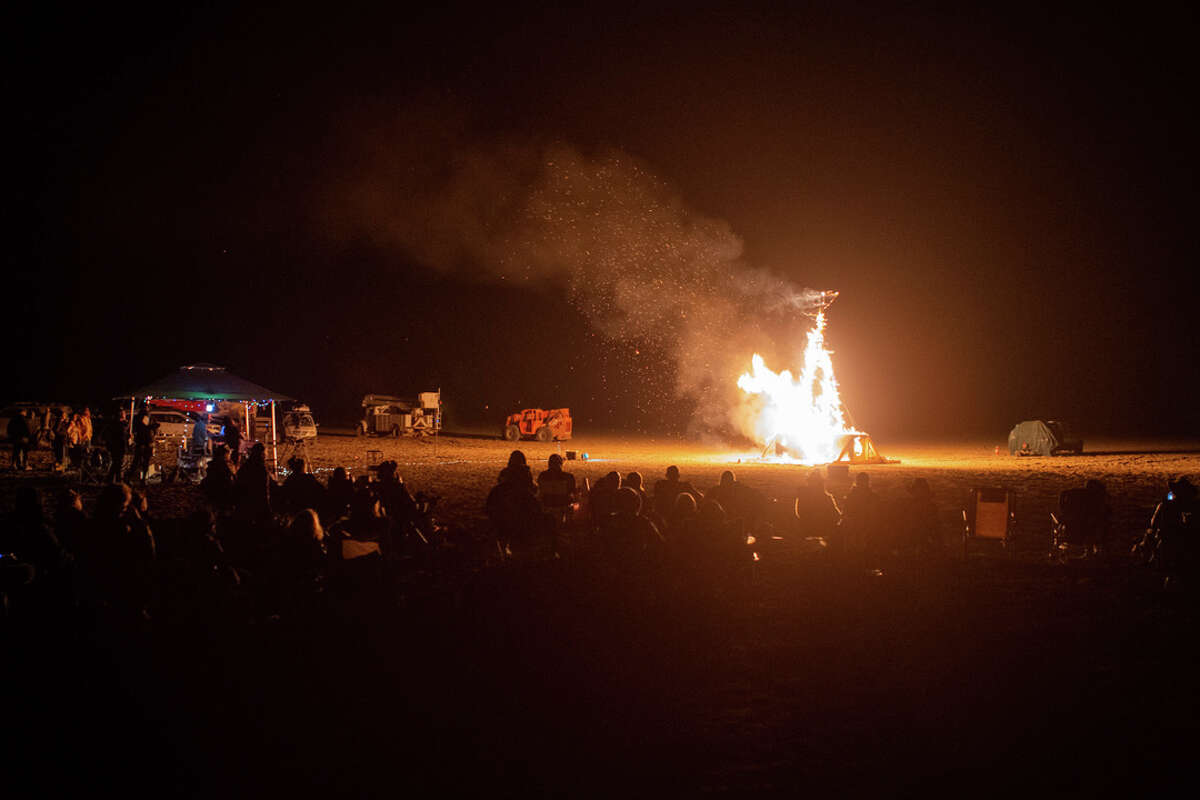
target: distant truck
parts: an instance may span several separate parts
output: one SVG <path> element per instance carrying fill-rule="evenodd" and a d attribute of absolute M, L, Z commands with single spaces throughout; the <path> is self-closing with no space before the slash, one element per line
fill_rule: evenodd
<path fill-rule="evenodd" d="M 363 417 L 356 429 L 356 433 L 361 436 L 373 435 L 398 437 L 404 435 L 420 437 L 437 433 L 442 428 L 442 409 L 440 391 L 424 392 L 412 398 L 373 394 L 365 395 L 362 401 Z"/>
<path fill-rule="evenodd" d="M 572 437 L 573 424 L 568 408 L 546 410 L 542 409 L 526 409 L 508 416 L 502 431 L 502 437 L 509 441 L 517 441 L 524 438 L 531 438 L 544 442 L 568 440 Z"/>
<path fill-rule="evenodd" d="M 1074 436 L 1066 424 L 1055 420 L 1028 420 L 1019 423 L 1010 431 L 1008 443 L 1010 454 L 1022 456 L 1038 455 L 1043 456 L 1050 456 L 1068 453 L 1080 453 L 1084 450 L 1082 440 Z"/>

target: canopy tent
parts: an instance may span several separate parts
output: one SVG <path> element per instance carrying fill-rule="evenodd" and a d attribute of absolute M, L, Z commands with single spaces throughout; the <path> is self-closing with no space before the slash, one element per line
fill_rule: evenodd
<path fill-rule="evenodd" d="M 209 400 L 248 403 L 269 403 L 271 411 L 271 436 L 273 468 L 278 471 L 276 419 L 276 401 L 295 401 L 292 397 L 274 391 L 228 372 L 224 367 L 205 363 L 182 366 L 177 370 L 122 397 L 130 397 L 131 403 L 137 398 L 205 401 Z"/>
<path fill-rule="evenodd" d="M 223 367 L 203 363 L 185 366 L 125 396 L 137 398 L 154 398 L 196 400 L 223 400 L 239 402 L 257 402 L 294 401 L 291 397 L 271 390 L 229 372 Z"/>

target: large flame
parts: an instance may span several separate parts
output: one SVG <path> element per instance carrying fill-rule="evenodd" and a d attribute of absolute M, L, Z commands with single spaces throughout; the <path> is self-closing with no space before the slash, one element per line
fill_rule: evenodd
<path fill-rule="evenodd" d="M 762 396 L 763 404 L 754 425 L 761 444 L 768 446 L 778 445 L 794 458 L 806 464 L 826 463 L 836 458 L 843 435 L 856 432 L 846 423 L 830 353 L 826 348 L 824 339 L 825 315 L 823 308 L 817 313 L 815 326 L 808 332 L 802 371 L 797 380 L 788 369 L 777 374 L 769 369 L 759 354 L 753 354 L 751 371 L 740 376 L 736 384 L 745 392 Z"/>

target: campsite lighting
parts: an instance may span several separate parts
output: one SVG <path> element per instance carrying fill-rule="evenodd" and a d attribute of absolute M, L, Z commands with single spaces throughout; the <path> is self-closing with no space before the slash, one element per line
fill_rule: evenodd
<path fill-rule="evenodd" d="M 846 435 L 860 433 L 847 424 L 833 368 L 831 353 L 826 347 L 824 338 L 825 320 L 825 306 L 816 313 L 814 326 L 808 333 L 800 375 L 796 379 L 788 369 L 777 373 L 767 367 L 763 358 L 757 353 L 753 354 L 751 371 L 738 377 L 737 385 L 746 393 L 760 396 L 762 404 L 755 421 L 755 431 L 760 443 L 768 449 L 778 447 L 788 454 L 789 459 L 808 464 L 827 463 L 837 458 Z"/>

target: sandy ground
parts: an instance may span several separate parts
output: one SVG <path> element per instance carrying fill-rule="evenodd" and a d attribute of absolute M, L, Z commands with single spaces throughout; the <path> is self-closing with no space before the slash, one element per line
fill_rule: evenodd
<path fill-rule="evenodd" d="M 565 464 L 581 485 L 585 479 L 592 483 L 609 471 L 640 471 L 648 487 L 663 476 L 668 465 L 679 465 L 684 478 L 703 490 L 717 483 L 723 470 L 732 469 L 740 480 L 782 501 L 790 499 L 811 468 L 802 465 L 766 462 L 755 452 L 737 452 L 724 447 L 686 441 L 610 436 L 583 436 L 558 444 L 524 440 L 516 445 L 484 433 L 451 433 L 432 439 L 355 437 L 350 430 L 324 429 L 320 436 L 301 450 L 281 444 L 278 449 L 280 465 L 300 451 L 308 458 L 311 469 L 324 479 L 338 465 L 355 475 L 367 473 L 370 464 L 393 459 L 411 489 L 439 496 L 438 517 L 445 524 L 474 529 L 484 523 L 483 501 L 514 446 L 524 451 L 536 475 L 551 454 L 573 451 L 580 457 Z M 1113 536 L 1122 541 L 1132 540 L 1145 526 L 1170 477 L 1184 475 L 1200 479 L 1200 441 L 1101 441 L 1089 443 L 1089 451 L 1079 456 L 1021 458 L 995 452 L 996 443 L 967 441 L 902 443 L 878 441 L 882 454 L 901 463 L 850 468 L 851 481 L 860 469 L 871 474 L 872 485 L 885 501 L 902 499 L 914 477 L 927 478 L 941 513 L 943 537 L 950 547 L 960 536 L 965 499 L 974 487 L 997 486 L 1015 489 L 1017 500 L 1017 538 L 1029 547 L 1038 548 L 1049 532 L 1049 514 L 1056 508 L 1059 492 L 1094 478 L 1105 481 L 1113 513 Z M 47 491 L 47 507 L 54 489 L 72 482 L 49 474 L 49 451 L 43 450 L 31 454 L 32 472 L 0 482 L 0 503 L 9 507 L 14 486 L 29 480 Z M 148 492 L 160 515 L 184 514 L 192 504 L 190 491 L 153 484 Z M 175 462 L 172 447 L 162 446 L 157 459 L 168 471 Z M 838 498 L 849 491 L 848 481 L 834 479 L 828 487 Z M 0 454 L 0 470 L 8 465 L 8 452 Z M 94 495 L 94 487 L 83 487 L 86 495 Z"/>
<path fill-rule="evenodd" d="M 959 532 L 964 499 L 975 486 L 1003 486 L 1017 491 L 1017 535 L 1030 542 L 1049 533 L 1049 517 L 1061 491 L 1094 478 L 1104 481 L 1111 497 L 1115 535 L 1128 538 L 1143 529 L 1170 476 L 1200 476 L 1200 442 L 1097 442 L 1094 451 L 1076 457 L 1024 458 L 995 454 L 995 444 L 976 442 L 910 443 L 876 442 L 886 457 L 902 463 L 863 467 L 871 476 L 872 484 L 885 499 L 904 497 L 908 483 L 918 476 L 928 479 L 942 514 L 945 538 L 952 540 Z M 483 434 L 448 435 L 432 440 L 358 438 L 325 431 L 306 451 L 314 469 L 322 472 L 340 465 L 361 473 L 372 459 L 394 459 L 409 486 L 439 495 L 442 518 L 454 523 L 472 524 L 482 519 L 482 501 L 515 445 Z M 732 468 L 739 479 L 777 498 L 788 499 L 810 470 L 804 465 L 765 463 L 756 454 L 676 440 L 584 436 L 570 441 L 552 444 L 528 441 L 518 443 L 537 472 L 552 453 L 574 451 L 590 458 L 566 463 L 581 484 L 585 478 L 592 482 L 610 471 L 639 471 L 648 485 L 661 478 L 670 464 L 679 465 L 684 477 L 703 489 L 716 484 L 722 471 Z M 834 481 L 829 488 L 838 496 L 848 491 L 848 485 Z M 860 468 L 850 470 L 851 480 Z"/>
<path fill-rule="evenodd" d="M 665 797 L 704 795 L 972 796 L 1190 796 L 1195 793 L 1194 752 L 1200 737 L 1200 658 L 1192 644 L 1200 615 L 1197 593 L 1163 591 L 1161 578 L 1123 558 L 1050 564 L 1039 554 L 1057 492 L 1094 476 L 1107 482 L 1119 535 L 1132 536 L 1143 525 L 1168 476 L 1200 473 L 1200 450 L 1195 443 L 1099 443 L 1094 453 L 1068 458 L 1016 460 L 983 443 L 899 444 L 880 441 L 882 452 L 904 462 L 867 469 L 884 498 L 900 498 L 912 477 L 926 476 L 941 508 L 947 543 L 955 540 L 963 493 L 980 484 L 1015 488 L 1026 556 L 898 564 L 878 574 L 808 559 L 769 561 L 732 581 L 690 584 L 668 571 L 640 585 L 596 570 L 584 558 L 519 562 L 473 571 L 469 580 L 428 591 L 400 582 L 380 597 L 345 594 L 330 617 L 158 623 L 147 634 L 0 629 L 7 693 L 0 751 L 11 755 L 8 785 L 38 785 L 37 796 L 72 796 L 112 786 L 124 796 L 362 796 L 395 795 Z M 512 448 L 507 442 L 475 436 L 445 436 L 435 442 L 340 437 L 326 432 L 307 451 L 318 471 L 342 465 L 362 473 L 371 457 L 396 459 L 412 488 L 439 494 L 441 517 L 451 525 L 478 526 L 485 494 Z M 728 451 L 671 441 L 584 437 L 561 447 L 590 454 L 568 465 L 582 479 L 635 468 L 654 480 L 672 463 L 701 487 L 714 484 L 724 468 L 775 497 L 789 497 L 806 468 L 753 462 Z M 148 486 L 152 512 L 165 516 L 195 501 L 190 487 Z M 61 488 L 65 480 L 37 470 L 0 479 L 0 508 L 8 509 L 16 485 Z M 532 462 L 542 463 L 559 445 L 521 443 Z"/>

